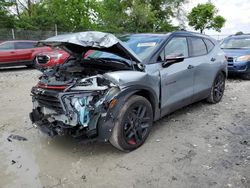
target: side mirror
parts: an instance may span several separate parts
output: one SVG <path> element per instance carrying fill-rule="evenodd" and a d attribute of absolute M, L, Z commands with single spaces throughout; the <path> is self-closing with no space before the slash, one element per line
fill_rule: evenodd
<path fill-rule="evenodd" d="M 162 67 L 167 67 L 171 65 L 177 63 L 185 61 L 184 60 L 184 56 L 166 56 L 165 60 L 162 64 Z"/>

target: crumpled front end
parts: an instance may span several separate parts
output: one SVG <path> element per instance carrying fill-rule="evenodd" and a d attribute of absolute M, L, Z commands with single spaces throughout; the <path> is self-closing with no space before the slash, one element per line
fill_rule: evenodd
<path fill-rule="evenodd" d="M 90 77 L 81 79 L 67 86 L 57 85 L 48 85 L 40 83 L 36 86 L 32 88 L 31 94 L 32 92 L 33 109 L 30 115 L 32 121 L 41 131 L 46 133 L 50 136 L 63 135 L 70 135 L 74 137 L 84 136 L 88 138 L 95 138 L 98 134 L 98 122 L 106 122 L 108 112 L 115 106 L 117 101 L 116 97 L 120 91 L 119 87 L 103 77 L 102 74 Z"/>

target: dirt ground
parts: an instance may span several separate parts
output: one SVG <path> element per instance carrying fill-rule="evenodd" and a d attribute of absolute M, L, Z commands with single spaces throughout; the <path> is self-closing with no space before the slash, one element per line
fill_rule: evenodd
<path fill-rule="evenodd" d="M 32 107 L 30 92 L 31 87 L 35 84 L 40 73 L 36 70 L 23 68 L 0 70 L 0 162 L 0 187 L 4 188 L 49 187 L 98 187 L 107 188 L 119 187 L 123 188 L 138 187 L 160 187 L 176 188 L 189 187 L 195 188 L 218 187 L 250 187 L 250 81 L 245 81 L 235 78 L 227 80 L 225 95 L 221 103 L 214 105 L 210 105 L 204 102 L 197 103 L 180 110 L 154 123 L 154 128 L 146 143 L 140 148 L 130 153 L 124 153 L 117 150 L 109 144 L 92 143 L 83 144 L 71 138 L 65 137 L 50 138 L 33 128 L 29 118 L 29 113 Z M 11 135 L 17 135 L 27 138 L 27 140 L 16 140 L 12 138 L 7 139 Z"/>

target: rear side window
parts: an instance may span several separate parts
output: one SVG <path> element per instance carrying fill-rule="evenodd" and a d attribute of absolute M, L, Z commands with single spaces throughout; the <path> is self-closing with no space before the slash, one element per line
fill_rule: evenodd
<path fill-rule="evenodd" d="M 35 48 L 35 43 L 31 42 L 16 42 L 15 44 L 15 48 L 18 49 L 26 49 Z"/>
<path fill-rule="evenodd" d="M 14 48 L 14 43 L 12 42 L 6 42 L 1 44 L 0 45 L 0 49 L 1 51 L 6 50 L 13 50 Z"/>
<path fill-rule="evenodd" d="M 214 43 L 213 44 L 210 40 L 206 39 L 203 39 L 207 47 L 207 51 L 209 52 L 212 51 L 212 50 L 214 47 L 215 46 Z"/>
<path fill-rule="evenodd" d="M 192 57 L 197 56 L 201 56 L 207 54 L 207 49 L 205 44 L 201 38 L 195 37 L 189 37 L 189 44 L 190 56 Z"/>

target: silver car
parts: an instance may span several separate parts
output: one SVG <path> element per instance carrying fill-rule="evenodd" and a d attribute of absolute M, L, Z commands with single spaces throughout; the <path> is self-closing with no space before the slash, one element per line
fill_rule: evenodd
<path fill-rule="evenodd" d="M 43 74 L 39 79 L 38 84 L 32 88 L 32 94 L 33 108 L 30 117 L 35 126 L 50 136 L 63 135 L 70 135 L 74 137 L 105 142 L 109 142 L 118 149 L 125 151 L 131 151 L 141 146 L 149 135 L 153 122 L 174 111 L 192 103 L 205 99 L 210 103 L 218 103 L 222 98 L 224 91 L 227 74 L 227 62 L 224 54 L 215 40 L 205 35 L 184 31 L 178 31 L 173 33 L 161 34 L 134 34 L 123 36 L 118 39 L 114 35 L 100 32 L 86 32 L 57 36 L 39 42 L 39 44 L 54 47 L 59 47 L 71 54 L 67 62 L 52 69 L 43 70 Z"/>

